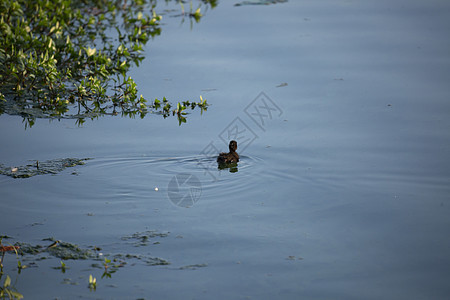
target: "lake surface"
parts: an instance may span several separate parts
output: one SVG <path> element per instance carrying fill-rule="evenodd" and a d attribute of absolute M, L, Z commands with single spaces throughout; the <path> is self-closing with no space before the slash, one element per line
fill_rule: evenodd
<path fill-rule="evenodd" d="M 279 4 L 234 6 L 235 2 L 222 2 L 214 9 L 206 11 L 200 23 L 191 26 L 166 11 L 162 34 L 146 46 L 147 57 L 139 68 L 132 70 L 140 91 L 147 99 L 166 97 L 171 100 L 197 100 L 201 94 L 211 105 L 206 113 L 193 112 L 180 128 L 176 119 L 150 115 L 142 120 L 106 116 L 77 127 L 74 120 L 40 121 L 26 131 L 20 117 L 0 115 L 0 162 L 10 167 L 58 158 L 90 158 L 85 165 L 67 169 L 58 174 L 21 179 L 0 176 L 0 234 L 10 236 L 3 244 L 19 242 L 49 246 L 49 237 L 95 251 L 98 259 L 66 260 L 67 272 L 55 269 L 62 260 L 55 257 L 39 260 L 29 254 L 20 259 L 31 266 L 17 275 L 17 259 L 11 253 L 5 256 L 4 271 L 25 299 L 296 299 L 448 299 L 450 292 L 450 87 L 450 3 L 446 1 L 291 1 Z M 241 159 L 236 170 L 218 170 L 215 161 L 216 152 L 225 151 L 229 140 L 236 138 Z M 123 263 L 110 278 L 101 278 L 104 270 L 100 259 L 116 257 Z M 88 289 L 89 274 L 98 279 L 95 292 Z M 151 265 L 155 258 L 165 259 L 169 264 Z M 160 11 L 177 7 L 160 4 Z"/>

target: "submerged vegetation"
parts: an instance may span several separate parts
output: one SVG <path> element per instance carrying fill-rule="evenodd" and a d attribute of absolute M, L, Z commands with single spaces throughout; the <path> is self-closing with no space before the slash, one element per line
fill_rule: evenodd
<path fill-rule="evenodd" d="M 34 245 L 22 242 L 8 243 L 8 246 L 2 243 L 2 239 L 10 239 L 11 237 L 4 235 L 0 237 L 0 299 L 20 299 L 24 297 L 16 290 L 11 282 L 11 277 L 4 272 L 5 253 L 15 254 L 17 261 L 17 280 L 23 269 L 40 267 L 37 262 L 57 259 L 59 262 L 57 267 L 51 267 L 51 269 L 57 270 L 64 274 L 72 271 L 68 264 L 72 265 L 81 260 L 90 262 L 89 272 L 95 272 L 89 275 L 88 282 L 88 287 L 91 291 L 96 290 L 98 281 L 93 274 L 98 274 L 97 269 L 102 271 L 101 279 L 111 278 L 120 268 L 124 268 L 128 265 L 134 265 L 139 262 L 143 265 L 148 266 L 166 266 L 171 264 L 168 260 L 146 254 L 136 254 L 124 252 L 120 253 L 101 253 L 102 249 L 97 246 L 91 246 L 83 248 L 75 244 L 54 239 L 53 237 L 43 239 L 42 241 L 47 245 Z M 149 231 L 135 233 L 131 235 L 123 237 L 122 240 L 134 239 L 147 241 L 150 239 L 155 240 L 167 237 L 170 233 L 166 232 L 162 233 L 154 230 L 147 230 Z M 78 282 L 65 278 L 63 283 L 78 285 Z M 159 242 L 154 242 L 150 245 L 141 242 L 140 246 L 154 246 L 160 244 Z M 2 285 L 1 280 L 5 274 L 5 278 Z M 11 270 L 11 268 L 5 268 Z"/>
<path fill-rule="evenodd" d="M 6 275 L 5 280 L 4 278 L 3 284 L 0 282 L 0 299 L 22 299 L 23 295 L 19 293 L 11 283 L 11 279 L 9 275 Z M 2 235 L 0 238 L 0 281 L 4 274 L 3 269 L 3 264 L 5 257 L 6 252 L 15 252 L 17 258 L 18 274 L 24 267 L 21 262 L 18 258 L 18 251 L 20 248 L 20 246 L 11 246 L 13 245 L 5 246 L 2 242 L 3 238 L 10 238 Z"/>
<path fill-rule="evenodd" d="M 78 124 L 82 124 L 85 118 L 93 118 L 103 115 L 119 115 L 133 117 L 138 116 L 142 118 L 149 113 L 156 113 L 163 116 L 176 115 L 180 124 L 186 122 L 185 115 L 187 109 L 200 108 L 201 112 L 207 109 L 208 103 L 201 98 L 200 101 L 185 101 L 174 104 L 165 99 L 148 101 L 145 97 L 139 94 L 136 83 L 128 74 L 132 66 L 138 66 L 144 58 L 144 47 L 149 40 L 161 34 L 161 24 L 162 16 L 156 12 L 156 0 L 91 0 L 0 0 L 0 113 L 21 115 L 29 126 L 33 125 L 36 118 L 72 118 L 77 119 Z M 183 14 L 198 22 L 202 16 L 201 12 L 202 6 L 216 7 L 215 1 L 200 1 L 199 6 L 188 14 L 184 14 L 184 7 L 181 3 Z"/>
<path fill-rule="evenodd" d="M 0 282 L 0 299 L 22 299 L 23 297 L 23 295 L 18 292 L 17 291 L 14 287 L 11 286 L 11 279 L 9 275 L 6 275 L 6 277 L 2 285 Z M 1 278 L 2 277 L 0 273 L 0 280 Z"/>
<path fill-rule="evenodd" d="M 44 162 L 34 161 L 33 163 L 22 166 L 14 167 L 7 167 L 0 163 L 0 174 L 8 176 L 15 178 L 28 178 L 37 175 L 52 174 L 56 174 L 62 171 L 67 168 L 72 167 L 79 165 L 84 165 L 84 161 L 89 160 L 86 158 L 82 159 L 72 158 L 67 158 L 63 159 L 57 159 L 45 161 Z"/>

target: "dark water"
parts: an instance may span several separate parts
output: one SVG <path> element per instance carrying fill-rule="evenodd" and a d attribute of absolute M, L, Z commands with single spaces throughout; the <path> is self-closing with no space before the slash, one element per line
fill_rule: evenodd
<path fill-rule="evenodd" d="M 233 6 L 234 2 L 220 3 L 216 9 L 209 10 L 193 30 L 176 18 L 164 17 L 163 33 L 147 49 L 148 57 L 140 68 L 134 70 L 141 93 L 148 97 L 179 99 L 205 97 L 212 104 L 206 113 L 188 115 L 188 123 L 179 128 L 176 120 L 153 117 L 133 120 L 106 117 L 77 128 L 73 121 L 37 121 L 33 128 L 25 131 L 19 117 L 1 116 L 1 163 L 12 166 L 61 157 L 93 158 L 84 164 L 55 175 L 36 176 L 29 179 L 0 178 L 0 233 L 14 237 L 3 242 L 18 241 L 45 245 L 44 238 L 52 237 L 84 247 L 99 246 L 103 255 L 132 254 L 166 259 L 171 265 L 149 266 L 143 260 L 131 259 L 110 278 L 100 278 L 104 270 L 91 266 L 98 261 L 65 261 L 69 268 L 64 274 L 50 267 L 60 266 L 60 258 L 43 259 L 17 276 L 15 256 L 7 254 L 4 268 L 25 298 L 215 299 L 447 299 L 449 294 L 450 258 L 450 118 L 450 41 L 448 37 L 450 4 L 446 1 L 294 1 L 268 6 Z M 212 152 L 225 151 L 228 139 L 237 138 L 241 160 L 235 173 L 217 169 Z M 152 238 L 146 246 L 122 238 L 150 230 L 169 233 L 167 237 Z M 199 183 L 189 182 L 170 194 L 170 181 L 197 178 Z M 190 208 L 176 206 L 171 200 L 190 195 Z M 98 279 L 97 290 L 90 292 L 87 286 L 90 273 Z"/>

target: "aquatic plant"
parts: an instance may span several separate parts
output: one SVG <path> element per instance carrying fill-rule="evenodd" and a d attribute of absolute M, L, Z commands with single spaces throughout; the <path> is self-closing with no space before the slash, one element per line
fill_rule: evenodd
<path fill-rule="evenodd" d="M 113 273 L 117 270 L 111 270 L 110 265 L 111 267 L 111 260 L 105 257 L 103 265 L 104 267 L 104 273 L 102 274 L 102 278 L 106 277 L 111 278 L 112 273 Z"/>
<path fill-rule="evenodd" d="M 132 240 L 135 247 L 143 246 L 147 246 L 149 243 L 151 239 L 167 237 L 169 234 L 169 232 L 165 233 L 160 232 L 153 230 L 146 230 L 148 231 L 141 232 L 137 232 L 131 235 L 125 236 L 120 239 L 125 240 L 123 241 Z M 154 241 L 153 244 L 158 243 L 158 242 Z"/>
<path fill-rule="evenodd" d="M 0 113 L 17 114 L 23 116 L 26 126 L 32 126 L 37 118 L 76 118 L 79 125 L 83 123 L 85 118 L 94 118 L 104 115 L 138 116 L 142 118 L 149 113 L 157 113 L 167 117 L 172 106 L 164 98 L 165 106 L 158 106 L 157 98 L 151 105 L 138 91 L 136 82 L 127 74 L 132 66 L 138 66 L 144 58 L 143 51 L 145 45 L 152 38 L 161 34 L 161 23 L 162 16 L 156 13 L 156 0 L 138 0 L 134 1 L 118 0 L 99 0 L 93 1 L 71 0 L 0 0 Z M 191 110 L 198 106 L 204 111 L 208 104 L 202 98 L 200 102 L 189 102 Z M 190 14 L 198 22 L 202 15 L 199 8 Z M 180 126 L 185 120 L 176 109 L 171 110 L 178 118 Z M 215 1 L 203 1 L 202 3 L 215 7 Z"/>
<path fill-rule="evenodd" d="M 96 283 L 96 278 L 91 275 L 89 275 L 89 284 L 88 286 L 91 291 L 94 290 L 96 290 L 97 282 Z"/>
<path fill-rule="evenodd" d="M 17 258 L 19 254 L 23 256 L 28 255 L 34 256 L 26 259 L 34 259 L 29 265 L 37 266 L 34 261 L 48 259 L 52 256 L 60 259 L 60 265 L 51 269 L 61 270 L 63 274 L 68 268 L 63 260 L 74 260 L 74 264 L 78 260 L 84 260 L 103 261 L 102 265 L 98 263 L 93 263 L 91 267 L 104 269 L 101 278 L 110 278 L 118 269 L 127 265 L 129 261 L 141 261 L 144 265 L 151 266 L 156 266 L 169 265 L 170 262 L 162 258 L 152 256 L 143 254 L 134 254 L 126 253 L 110 254 L 105 258 L 102 253 L 97 253 L 94 251 L 102 250 L 98 247 L 90 246 L 89 249 L 81 248 L 74 244 L 54 239 L 53 237 L 43 239 L 43 241 L 48 241 L 52 242 L 48 246 L 38 245 L 34 245 L 18 242 L 13 246 L 4 246 L 1 242 L 2 238 L 10 238 L 6 236 L 0 236 L 0 251 L 15 251 Z M 168 236 L 169 233 L 163 233 L 153 230 L 149 230 L 144 232 L 139 232 L 125 237 L 121 240 L 135 239 L 147 241 L 150 238 L 159 238 Z M 91 274 L 89 277 L 88 287 L 91 291 L 95 291 L 97 286 L 97 279 Z M 24 269 L 26 266 L 21 264 L 18 258 L 18 267 Z M 7 296 L 6 291 L 0 287 L 1 292 Z M 0 270 L 0 280 L 3 273 L 3 267 Z M 70 283 L 70 278 L 64 281 Z M 8 291 L 15 292 L 8 287 Z M 8 299 L 15 299 L 12 296 Z M 4 299 L 1 295 L 0 299 Z M 159 244 L 157 242 L 152 244 Z"/>
<path fill-rule="evenodd" d="M 17 250 L 20 249 L 20 246 L 12 246 L 14 245 L 4 246 L 2 243 L 3 237 L 4 236 L 0 237 L 0 252 L 1 256 L 0 263 L 0 272 L 2 272 L 3 268 L 3 264 L 5 255 L 7 252 L 11 252 L 14 251 L 16 255 L 18 262 L 18 266 L 19 274 L 21 269 L 25 268 L 25 266 L 22 266 L 20 259 L 19 259 Z"/>
<path fill-rule="evenodd" d="M 104 277 L 111 278 L 112 276 L 112 274 L 116 272 L 120 267 L 124 267 L 127 263 L 125 261 L 114 258 L 113 261 L 111 259 L 105 258 L 104 261 L 103 265 L 104 269 L 104 273 L 103 273 L 101 278 L 106 278 Z"/>
<path fill-rule="evenodd" d="M 21 166 L 11 167 L 7 167 L 0 163 L 0 174 L 8 176 L 15 178 L 27 178 L 38 175 L 52 174 L 56 174 L 66 169 L 66 168 L 73 167 L 79 165 L 84 165 L 84 161 L 89 160 L 88 158 L 83 159 L 71 158 L 67 158 L 63 159 L 57 159 L 49 160 L 42 162 L 38 162 Z"/>
<path fill-rule="evenodd" d="M 185 9 L 184 5 L 182 1 L 179 1 L 179 3 L 181 7 L 181 11 L 182 11 L 180 16 L 182 16 L 182 24 L 184 21 L 184 16 L 188 16 L 191 20 L 191 28 L 192 30 L 193 22 L 192 24 L 192 19 L 194 19 L 196 23 L 198 23 L 203 15 L 202 16 L 201 9 L 201 5 L 199 5 L 197 9 L 194 12 L 192 1 L 190 3 L 190 11 L 188 12 L 185 11 Z"/>
<path fill-rule="evenodd" d="M 61 270 L 62 273 L 65 273 L 68 268 L 64 262 L 62 261 L 60 261 L 60 266 L 56 267 L 53 267 L 53 269 L 57 269 Z"/>
<path fill-rule="evenodd" d="M 4 281 L 3 285 L 0 286 L 0 299 L 6 299 L 7 296 L 8 298 L 9 299 L 22 299 L 24 296 L 18 292 L 17 291 L 16 289 L 11 286 L 11 278 L 7 275 Z M 0 277 L 1 279 L 1 274 Z"/>
<path fill-rule="evenodd" d="M 7 252 L 14 251 L 16 255 L 18 263 L 18 271 L 19 275 L 22 269 L 27 266 L 23 266 L 18 256 L 17 250 L 21 247 L 12 245 L 6 246 L 2 243 L 3 238 L 9 238 L 6 236 L 0 236 L 0 251 L 1 255 L 0 264 L 0 280 L 3 275 L 3 264 L 6 251 Z M 11 278 L 7 274 L 2 286 L 0 284 L 0 299 L 6 299 L 7 296 L 9 300 L 10 299 L 22 299 L 23 295 L 17 292 L 17 290 L 11 286 Z"/>

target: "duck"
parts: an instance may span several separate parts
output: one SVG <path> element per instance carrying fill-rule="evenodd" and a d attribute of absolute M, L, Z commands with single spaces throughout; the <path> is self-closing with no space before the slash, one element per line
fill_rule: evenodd
<path fill-rule="evenodd" d="M 231 140 L 229 144 L 229 153 L 220 153 L 218 157 L 217 158 L 217 162 L 220 164 L 224 164 L 237 163 L 239 160 L 239 156 L 237 152 L 236 151 L 237 147 L 237 143 L 235 140 Z"/>

